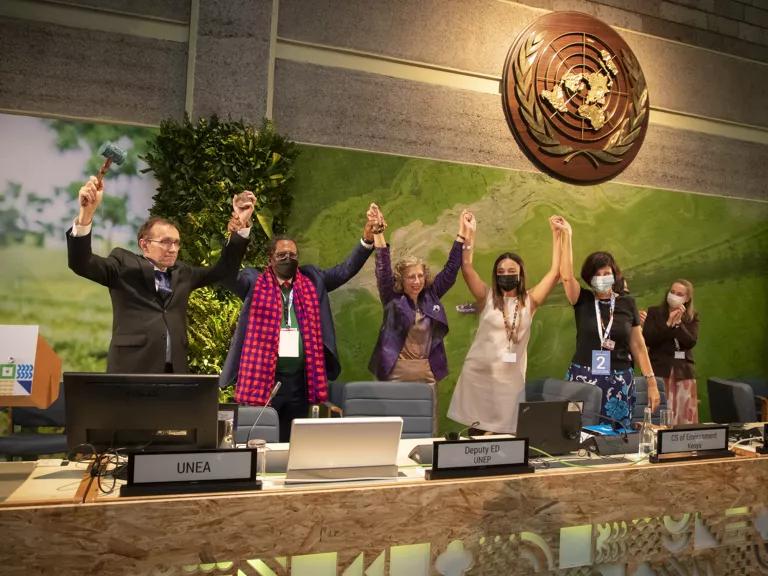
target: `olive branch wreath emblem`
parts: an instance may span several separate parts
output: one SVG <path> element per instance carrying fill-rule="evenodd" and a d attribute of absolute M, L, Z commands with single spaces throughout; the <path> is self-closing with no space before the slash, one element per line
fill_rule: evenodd
<path fill-rule="evenodd" d="M 534 62 L 544 37 L 543 33 L 532 32 L 519 52 L 513 66 L 515 82 L 515 92 L 520 103 L 520 112 L 532 136 L 542 151 L 554 156 L 564 156 L 564 164 L 579 155 L 584 155 L 598 168 L 600 162 L 615 164 L 622 161 L 625 153 L 631 149 L 642 130 L 643 122 L 647 113 L 647 103 L 648 93 L 644 76 L 636 59 L 632 53 L 622 49 L 621 55 L 632 85 L 630 114 L 622 120 L 621 124 L 602 149 L 579 149 L 560 142 L 553 127 L 542 111 L 534 86 L 533 78 Z"/>

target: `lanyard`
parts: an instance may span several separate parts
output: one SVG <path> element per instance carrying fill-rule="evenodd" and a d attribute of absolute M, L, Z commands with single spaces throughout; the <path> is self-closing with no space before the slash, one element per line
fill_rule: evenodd
<path fill-rule="evenodd" d="M 609 337 L 614 318 L 615 300 L 615 293 L 611 292 L 609 321 L 606 327 L 603 323 L 599 307 L 599 299 L 595 296 L 594 302 L 595 308 L 597 328 L 599 339 L 600 337 L 601 349 L 602 349 L 604 343 Z"/>
<path fill-rule="evenodd" d="M 287 327 L 290 328 L 292 327 L 291 322 L 291 316 L 290 311 L 293 305 L 293 289 L 291 288 L 287 298 L 286 297 L 281 288 L 280 292 L 281 294 L 281 298 L 283 302 L 284 310 L 283 309 L 284 316 L 287 316 L 286 321 Z"/>
<path fill-rule="evenodd" d="M 515 302 L 512 322 L 510 326 L 506 301 L 503 302 L 503 307 L 502 307 L 504 322 L 508 343 L 508 349 L 511 349 L 511 343 L 518 344 L 517 329 L 517 321 L 519 305 L 519 300 L 516 296 L 514 299 Z"/>

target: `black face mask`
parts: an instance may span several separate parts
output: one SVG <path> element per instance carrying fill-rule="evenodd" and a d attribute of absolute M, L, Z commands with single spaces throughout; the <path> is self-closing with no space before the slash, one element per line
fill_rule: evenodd
<path fill-rule="evenodd" d="M 279 277 L 285 279 L 291 279 L 295 276 L 298 266 L 298 260 L 294 259 L 288 259 L 277 261 L 274 265 L 274 270 Z"/>
<path fill-rule="evenodd" d="M 501 290 L 505 291 L 509 291 L 513 290 L 518 287 L 520 278 L 519 275 L 497 275 L 496 278 L 497 284 Z"/>

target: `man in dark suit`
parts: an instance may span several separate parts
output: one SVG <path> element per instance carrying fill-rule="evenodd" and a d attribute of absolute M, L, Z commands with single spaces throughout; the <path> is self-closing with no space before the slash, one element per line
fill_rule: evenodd
<path fill-rule="evenodd" d="M 369 216 L 362 238 L 344 261 L 334 267 L 324 270 L 312 265 L 299 266 L 296 241 L 286 236 L 275 237 L 270 244 L 268 266 L 262 271 L 251 268 L 242 269 L 233 285 L 225 282 L 225 286 L 242 298 L 244 302 L 221 375 L 220 385 L 225 386 L 236 382 L 235 399 L 242 404 L 265 405 L 276 382 L 282 383 L 270 404 L 278 411 L 281 443 L 289 441 L 292 419 L 307 416 L 309 405 L 328 400 L 328 381 L 336 379 L 341 371 L 328 293 L 350 280 L 362 267 L 372 252 L 374 220 Z"/>
<path fill-rule="evenodd" d="M 171 372 L 184 373 L 188 372 L 186 322 L 188 298 L 192 290 L 236 276 L 247 247 L 255 198 L 250 191 L 236 196 L 233 202 L 234 212 L 227 228 L 231 234 L 218 262 L 210 267 L 191 266 L 177 260 L 180 243 L 179 231 L 172 222 L 158 217 L 150 218 L 140 229 L 137 236 L 140 254 L 116 247 L 106 258 L 91 253 L 91 232 L 93 216 L 102 199 L 103 187 L 93 175 L 79 191 L 80 212 L 71 229 L 67 231 L 68 265 L 75 273 L 109 288 L 113 311 L 112 337 L 107 358 L 107 371 L 114 373 L 156 373 Z"/>

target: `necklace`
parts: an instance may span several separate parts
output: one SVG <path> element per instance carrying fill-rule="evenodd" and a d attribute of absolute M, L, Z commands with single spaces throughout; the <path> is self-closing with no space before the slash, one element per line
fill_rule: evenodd
<path fill-rule="evenodd" d="M 510 324 L 506 300 L 504 301 L 502 309 L 505 329 L 506 331 L 508 341 L 517 344 L 518 342 L 518 327 L 517 322 L 519 307 L 519 300 L 516 296 L 514 299 L 514 309 L 511 322 Z"/>

